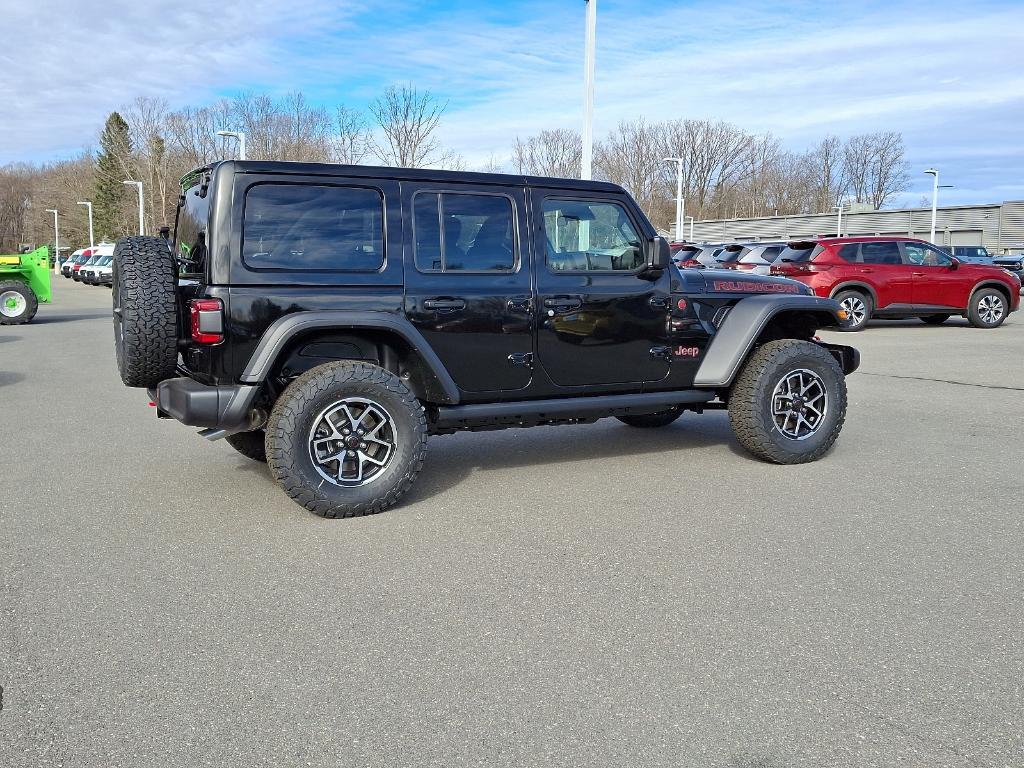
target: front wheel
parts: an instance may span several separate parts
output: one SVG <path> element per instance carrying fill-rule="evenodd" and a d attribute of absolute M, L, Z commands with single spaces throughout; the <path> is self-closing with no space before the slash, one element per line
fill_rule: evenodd
<path fill-rule="evenodd" d="M 34 291 L 25 283 L 17 280 L 0 282 L 0 325 L 15 325 L 27 323 L 35 316 L 38 308 L 38 301 Z"/>
<path fill-rule="evenodd" d="M 746 450 L 761 459 L 778 464 L 793 464 L 814 461 L 826 453 L 838 437 L 845 419 L 847 403 L 847 391 L 843 372 L 833 356 L 820 346 L 811 342 L 789 339 L 770 342 L 758 348 L 746 362 L 731 390 L 728 404 L 730 421 L 737 439 Z"/>
<path fill-rule="evenodd" d="M 338 361 L 315 367 L 293 381 L 277 399 L 266 426 L 267 461 L 274 477 L 291 498 L 315 514 L 325 517 L 350 517 L 378 513 L 394 505 L 412 485 L 422 466 L 426 452 L 427 430 L 424 408 L 400 378 L 385 369 L 364 362 Z"/>
<path fill-rule="evenodd" d="M 985 288 L 973 293 L 968 313 L 968 319 L 973 327 L 989 329 L 995 328 L 1002 324 L 1006 317 L 1007 311 L 1007 302 L 1005 296 L 998 290 L 991 288 Z"/>

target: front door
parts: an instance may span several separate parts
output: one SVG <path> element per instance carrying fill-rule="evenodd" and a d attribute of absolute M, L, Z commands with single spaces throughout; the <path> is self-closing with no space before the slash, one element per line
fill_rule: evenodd
<path fill-rule="evenodd" d="M 440 358 L 458 386 L 463 392 L 497 393 L 527 388 L 532 379 L 533 321 L 528 240 L 526 234 L 525 196 L 522 190 L 494 192 L 493 188 L 464 185 L 442 185 L 426 183 L 402 183 L 402 193 L 405 227 L 406 290 L 405 313 Z"/>
<path fill-rule="evenodd" d="M 645 260 L 643 230 L 622 200 L 612 197 L 569 196 L 552 190 L 533 189 L 532 194 L 535 267 L 537 276 L 538 356 L 545 372 L 558 386 L 655 382 L 667 377 L 669 370 L 667 328 L 670 270 L 653 282 L 640 276 Z"/>
<path fill-rule="evenodd" d="M 930 306 L 962 309 L 967 306 L 972 281 L 964 276 L 959 269 L 952 269 L 953 259 L 945 252 L 925 243 L 902 242 L 906 261 L 911 265 L 913 281 L 913 304 L 924 307 Z M 962 268 L 969 271 L 971 266 L 967 265 Z"/>

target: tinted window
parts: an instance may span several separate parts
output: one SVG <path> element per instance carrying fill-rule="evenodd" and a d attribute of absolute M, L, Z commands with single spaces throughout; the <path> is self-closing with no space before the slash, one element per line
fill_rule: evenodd
<path fill-rule="evenodd" d="M 200 196 L 203 191 L 202 178 L 192 177 L 193 185 L 184 190 L 177 215 L 174 239 L 174 253 L 191 264 L 193 269 L 200 270 L 205 259 L 206 251 L 206 233 L 209 215 L 209 197 L 204 194 Z"/>
<path fill-rule="evenodd" d="M 243 226 L 242 259 L 250 269 L 337 271 L 376 271 L 383 265 L 383 199 L 379 191 L 370 189 L 305 185 L 261 184 L 249 189 L 246 196 Z"/>
<path fill-rule="evenodd" d="M 841 258 L 848 262 L 855 262 L 858 260 L 858 256 L 860 245 L 859 243 L 848 243 L 839 248 L 838 253 Z"/>
<path fill-rule="evenodd" d="M 513 271 L 516 266 L 514 239 L 514 220 L 511 200 L 503 196 L 493 195 L 442 193 L 418 193 L 414 199 L 415 262 L 420 271 Z"/>
<path fill-rule="evenodd" d="M 716 260 L 720 263 L 731 263 L 738 260 L 741 256 L 746 254 L 749 250 L 749 249 L 742 247 L 727 247 L 717 255 Z"/>
<path fill-rule="evenodd" d="M 780 246 L 771 246 L 762 248 L 754 248 L 745 254 L 739 259 L 740 263 L 751 264 L 770 264 L 778 257 L 781 250 Z"/>
<path fill-rule="evenodd" d="M 863 262 L 867 264 L 886 265 L 898 265 L 902 263 L 900 255 L 898 243 L 894 241 L 889 242 L 865 242 L 861 243 L 861 257 Z"/>
<path fill-rule="evenodd" d="M 644 261 L 640 238 L 622 206 L 612 202 L 561 200 L 547 198 L 544 203 L 544 223 L 547 242 L 547 260 L 549 268 L 554 271 L 633 271 L 643 266 Z"/>
<path fill-rule="evenodd" d="M 908 243 L 904 242 L 904 248 L 909 264 L 921 266 L 949 266 L 952 262 L 951 257 L 946 253 L 934 247 L 920 243 Z"/>
<path fill-rule="evenodd" d="M 802 262 L 811 260 L 823 249 L 815 243 L 804 243 L 791 243 L 782 249 L 779 255 L 779 261 L 794 262 Z"/>

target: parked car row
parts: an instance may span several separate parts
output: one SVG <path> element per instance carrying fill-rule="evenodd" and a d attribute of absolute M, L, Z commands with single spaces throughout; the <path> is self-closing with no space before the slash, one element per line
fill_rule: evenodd
<path fill-rule="evenodd" d="M 837 299 L 852 318 L 846 330 L 861 330 L 871 318 L 901 319 L 915 316 L 930 324 L 941 324 L 954 315 L 964 317 L 977 328 L 995 328 L 1002 324 L 1008 314 L 1019 309 L 1024 256 L 999 258 L 997 263 L 974 263 L 965 259 L 979 256 L 976 249 L 962 258 L 920 239 L 889 237 L 833 237 L 784 242 L 716 244 L 673 243 L 673 259 L 679 268 L 739 270 L 788 277 L 810 286 L 818 296 Z"/>
<path fill-rule="evenodd" d="M 71 254 L 61 265 L 61 274 L 78 282 L 95 285 L 112 286 L 112 268 L 114 244 L 102 243 L 98 246 L 78 250 Z"/>

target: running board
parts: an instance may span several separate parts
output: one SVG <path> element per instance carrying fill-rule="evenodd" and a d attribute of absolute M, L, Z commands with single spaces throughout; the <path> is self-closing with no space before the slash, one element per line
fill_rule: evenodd
<path fill-rule="evenodd" d="M 652 413 L 675 406 L 684 406 L 708 403 L 716 398 L 716 392 L 703 390 L 678 391 L 549 399 L 462 405 L 438 407 L 431 424 L 431 432 L 483 429 L 592 421 L 602 417 Z"/>

